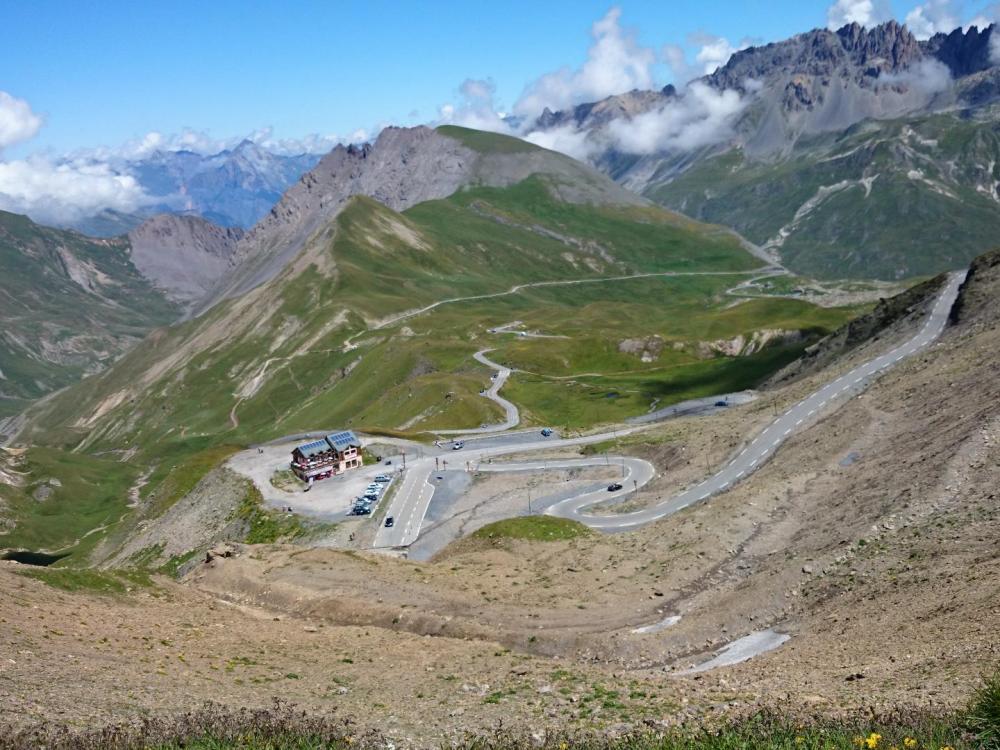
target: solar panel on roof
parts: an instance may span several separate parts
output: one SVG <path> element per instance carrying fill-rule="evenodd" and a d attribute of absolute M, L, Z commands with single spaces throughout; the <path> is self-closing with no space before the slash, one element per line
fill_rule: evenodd
<path fill-rule="evenodd" d="M 359 442 L 353 432 L 349 431 L 342 431 L 344 432 L 335 433 L 328 436 L 327 439 L 332 445 L 339 446 L 357 444 Z"/>

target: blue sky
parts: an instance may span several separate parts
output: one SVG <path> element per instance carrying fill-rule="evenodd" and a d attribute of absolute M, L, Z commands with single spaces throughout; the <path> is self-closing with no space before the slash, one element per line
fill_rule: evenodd
<path fill-rule="evenodd" d="M 0 47 L 0 90 L 27 102 L 44 121 L 37 134 L 3 151 L 6 159 L 45 149 L 57 153 L 84 147 L 114 146 L 151 132 L 176 133 L 190 127 L 221 139 L 272 126 L 277 137 L 298 138 L 310 133 L 348 135 L 360 127 L 370 131 L 384 123 L 411 124 L 437 119 L 440 106 L 459 101 L 458 87 L 466 79 L 493 79 L 500 109 L 510 109 L 533 79 L 566 66 L 576 68 L 586 59 L 591 25 L 607 13 L 612 3 L 587 0 L 537 2 L 294 2 L 263 4 L 229 1 L 152 3 L 148 2 L 10 2 L 3 13 L 4 42 Z M 763 43 L 826 24 L 830 2 L 784 0 L 624 2 L 620 2 L 622 27 L 635 30 L 637 43 L 660 55 L 665 44 L 680 45 L 692 59 L 705 41 L 698 34 L 723 37 L 734 46 L 747 39 Z M 983 4 L 961 6 L 930 0 L 967 22 Z M 656 83 L 669 83 L 675 74 L 660 59 L 651 67 Z M 918 4 L 897 2 L 891 10 L 901 20 Z M 840 0 L 847 5 L 872 5 L 873 0 Z"/>

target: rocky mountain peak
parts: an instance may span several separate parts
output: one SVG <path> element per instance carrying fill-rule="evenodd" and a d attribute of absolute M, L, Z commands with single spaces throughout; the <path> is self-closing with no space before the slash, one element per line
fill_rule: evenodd
<path fill-rule="evenodd" d="M 958 78 L 974 74 L 993 66 L 991 55 L 991 40 L 997 24 L 992 24 L 981 31 L 974 25 L 965 30 L 957 28 L 947 34 L 943 33 L 936 34 L 922 44 L 924 51 L 947 65 L 953 77 Z"/>
<path fill-rule="evenodd" d="M 183 305 L 192 305 L 201 300 L 230 266 L 237 244 L 245 233 L 241 228 L 221 227 L 197 216 L 162 214 L 148 219 L 128 234 L 132 262 L 139 272 L 170 299 Z"/>

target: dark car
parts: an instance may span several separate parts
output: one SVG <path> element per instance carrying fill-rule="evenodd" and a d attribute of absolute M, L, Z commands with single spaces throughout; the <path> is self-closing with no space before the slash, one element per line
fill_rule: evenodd
<path fill-rule="evenodd" d="M 389 528 L 394 526 L 394 517 L 389 516 L 385 520 L 385 527 Z"/>
<path fill-rule="evenodd" d="M 623 485 L 616 482 L 611 484 L 607 488 L 609 492 L 614 492 L 622 489 Z"/>
<path fill-rule="evenodd" d="M 545 428 L 541 430 L 541 435 L 544 437 L 548 437 L 552 435 L 553 431 L 549 428 Z"/>
<path fill-rule="evenodd" d="M 717 407 L 727 407 L 729 402 L 721 400 L 720 401 L 716 401 L 714 405 Z"/>

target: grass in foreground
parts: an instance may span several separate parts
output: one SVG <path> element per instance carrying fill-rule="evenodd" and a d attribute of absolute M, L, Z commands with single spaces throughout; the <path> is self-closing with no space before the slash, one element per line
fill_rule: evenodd
<path fill-rule="evenodd" d="M 514 539 L 537 541 L 551 541 L 564 540 L 591 535 L 592 533 L 586 526 L 575 521 L 547 516 L 525 516 L 498 521 L 484 526 L 472 534 L 472 538 L 489 540 Z"/>
<path fill-rule="evenodd" d="M 945 716 L 911 712 L 899 712 L 883 716 L 861 715 L 841 719 L 819 718 L 793 720 L 771 713 L 761 713 L 714 727 L 677 727 L 661 731 L 550 733 L 541 736 L 500 728 L 484 734 L 470 734 L 458 742 L 441 744 L 442 748 L 475 748 L 483 750 L 569 750 L 574 747 L 589 750 L 860 750 L 965 750 L 975 748 L 994 748 L 988 736 L 970 731 L 966 713 Z M 276 699 L 272 707 L 263 709 L 230 709 L 212 704 L 176 717 L 145 718 L 100 729 L 77 731 L 51 724 L 18 730 L 0 728 L 0 748 L 44 747 L 50 750 L 129 750 L 155 748 L 159 750 L 319 750 L 329 748 L 387 748 L 394 744 L 375 729 L 363 733 L 350 721 L 333 716 L 308 714 Z M 993 713 L 990 719 L 994 733 L 1000 719 Z"/>
<path fill-rule="evenodd" d="M 83 591 L 96 593 L 121 595 L 137 588 L 153 588 L 153 583 L 146 571 L 121 569 L 109 571 L 100 571 L 91 569 L 53 568 L 49 567 L 21 571 L 21 575 L 37 579 L 55 588 L 71 592 Z"/>

